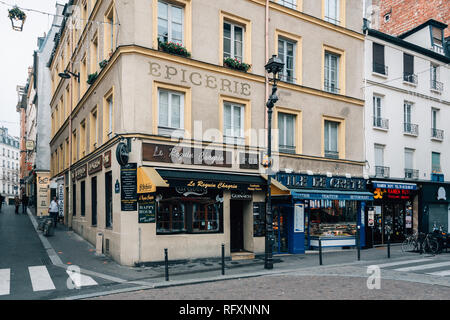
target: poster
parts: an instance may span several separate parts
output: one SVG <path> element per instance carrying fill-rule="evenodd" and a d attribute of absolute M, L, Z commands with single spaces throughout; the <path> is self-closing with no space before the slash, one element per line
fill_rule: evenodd
<path fill-rule="evenodd" d="M 138 215 L 139 223 L 155 223 L 156 204 L 154 195 L 152 194 L 141 194 L 139 195 L 138 204 Z"/>
<path fill-rule="evenodd" d="M 121 211 L 137 211 L 137 163 L 130 163 L 124 166 L 121 166 Z"/>
<path fill-rule="evenodd" d="M 304 204 L 297 204 L 295 205 L 294 216 L 294 231 L 295 233 L 299 233 L 304 232 Z"/>
<path fill-rule="evenodd" d="M 48 211 L 49 207 L 49 198 L 50 190 L 49 192 L 50 174 L 48 173 L 37 173 L 37 215 L 38 217 L 42 216 L 46 215 L 45 216 L 49 215 Z"/>
<path fill-rule="evenodd" d="M 58 198 L 59 212 L 59 216 L 62 217 L 64 216 L 64 184 L 59 184 L 58 187 Z"/>

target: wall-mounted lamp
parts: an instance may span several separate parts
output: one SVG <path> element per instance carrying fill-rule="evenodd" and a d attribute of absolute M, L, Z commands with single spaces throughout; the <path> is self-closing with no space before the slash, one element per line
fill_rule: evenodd
<path fill-rule="evenodd" d="M 60 75 L 58 76 L 64 79 L 70 79 L 73 75 L 73 77 L 77 78 L 78 82 L 80 82 L 80 73 L 76 74 L 67 70 L 66 70 L 62 73 L 57 74 Z"/>

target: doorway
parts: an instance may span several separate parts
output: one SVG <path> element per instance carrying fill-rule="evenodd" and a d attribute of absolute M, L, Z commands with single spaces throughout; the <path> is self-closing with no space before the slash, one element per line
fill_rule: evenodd
<path fill-rule="evenodd" d="M 291 207 L 283 206 L 276 206 L 273 211 L 273 230 L 274 234 L 273 253 L 288 253 L 289 249 L 288 244 L 288 220 L 290 212 L 292 209 Z"/>
<path fill-rule="evenodd" d="M 231 252 L 237 252 L 244 251 L 244 235 L 243 230 L 244 232 L 243 208 L 243 201 L 237 201 L 231 200 L 230 203 L 230 248 Z"/>

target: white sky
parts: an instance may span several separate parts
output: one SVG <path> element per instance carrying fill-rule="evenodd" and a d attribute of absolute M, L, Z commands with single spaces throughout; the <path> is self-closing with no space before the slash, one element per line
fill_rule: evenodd
<path fill-rule="evenodd" d="M 0 125 L 8 128 L 11 135 L 16 136 L 20 136 L 20 120 L 19 113 L 15 112 L 18 99 L 16 91 L 16 85 L 26 85 L 28 68 L 33 65 L 33 53 L 37 48 L 37 38 L 44 35 L 50 28 L 53 21 L 53 16 L 28 11 L 24 11 L 27 16 L 22 33 L 12 30 L 11 22 L 8 16 L 8 9 L 12 8 L 0 3 L 0 38 L 2 41 L 0 48 Z M 22 8 L 33 9 L 50 13 L 55 13 L 56 0 L 1 0 L 12 5 L 16 5 Z M 58 3 L 65 3 L 65 0 L 59 0 Z"/>

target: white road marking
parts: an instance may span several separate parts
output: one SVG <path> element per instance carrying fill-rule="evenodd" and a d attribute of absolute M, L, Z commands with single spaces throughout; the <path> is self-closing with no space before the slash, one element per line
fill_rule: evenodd
<path fill-rule="evenodd" d="M 82 274 L 76 273 L 70 271 L 66 271 L 66 272 L 69 276 L 73 282 L 76 287 L 89 286 L 96 285 L 98 284 L 95 280 L 88 276 Z"/>
<path fill-rule="evenodd" d="M 10 293 L 10 269 L 0 269 L 0 296 L 3 295 L 9 295 Z"/>
<path fill-rule="evenodd" d="M 33 290 L 33 291 L 37 291 L 54 290 L 56 289 L 46 267 L 44 266 L 34 266 L 28 268 L 32 284 Z"/>
<path fill-rule="evenodd" d="M 400 261 L 389 263 L 382 264 L 376 265 L 381 268 L 387 267 L 396 266 L 402 265 L 415 263 L 420 262 L 425 262 L 432 261 L 432 259 L 429 259 L 424 258 L 415 260 Z"/>
<path fill-rule="evenodd" d="M 450 274 L 450 270 L 443 270 L 445 271 L 441 271 L 430 273 L 426 273 L 430 275 L 443 276 L 449 276 Z"/>
<path fill-rule="evenodd" d="M 450 266 L 450 262 L 440 262 L 442 263 L 437 263 L 421 265 L 417 266 L 408 267 L 396 269 L 393 270 L 397 271 L 413 271 L 424 270 L 429 269 L 442 267 L 446 266 Z"/>

